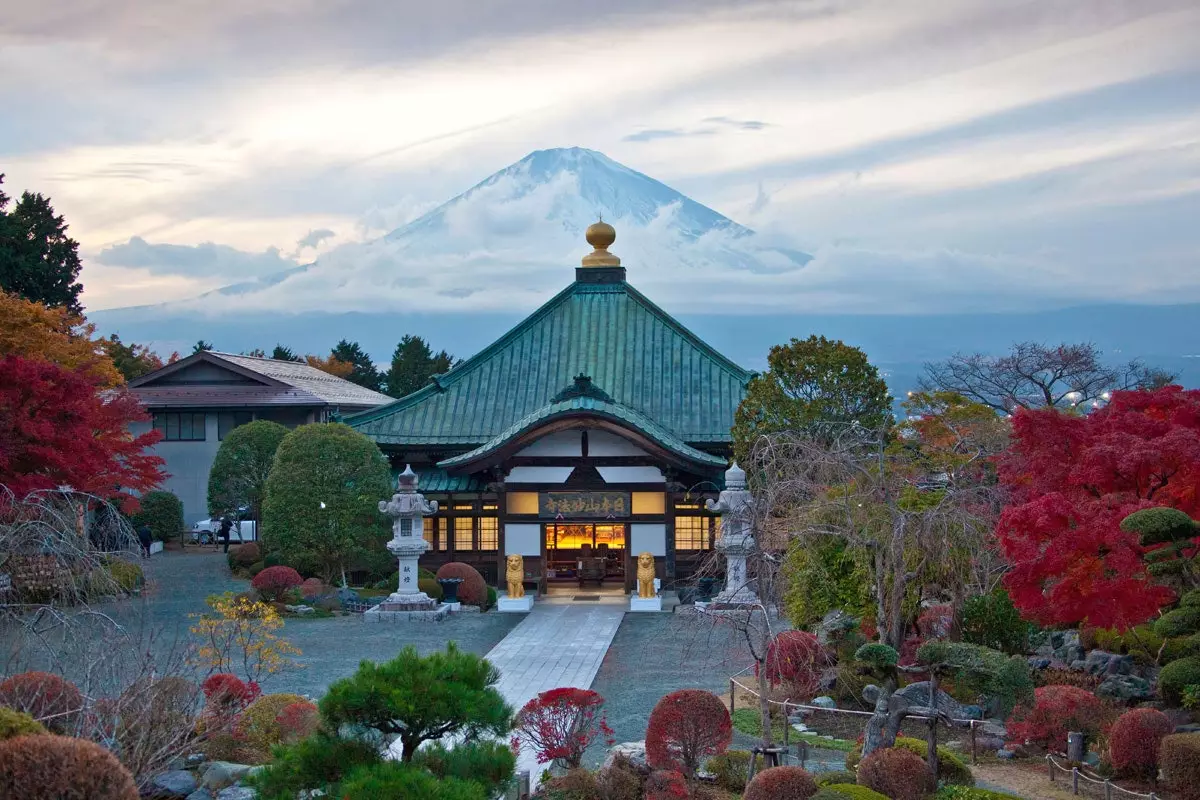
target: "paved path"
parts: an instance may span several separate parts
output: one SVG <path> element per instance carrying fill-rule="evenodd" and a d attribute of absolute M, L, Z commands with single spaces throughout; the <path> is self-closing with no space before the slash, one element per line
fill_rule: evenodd
<path fill-rule="evenodd" d="M 501 677 L 497 688 L 516 711 L 541 692 L 560 687 L 590 688 L 624 616 L 628 602 L 624 596 L 605 597 L 599 602 L 575 602 L 565 599 L 540 599 L 523 621 L 485 656 L 500 671 Z M 526 747 L 519 755 L 517 770 L 530 770 L 532 782 L 536 783 L 543 767 Z"/>

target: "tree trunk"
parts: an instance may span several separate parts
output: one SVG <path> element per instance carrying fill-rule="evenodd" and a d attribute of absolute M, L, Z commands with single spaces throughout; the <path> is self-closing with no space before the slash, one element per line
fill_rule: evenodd
<path fill-rule="evenodd" d="M 893 746 L 895 741 L 895 733 L 891 732 L 892 702 L 892 697 L 897 687 L 897 681 L 890 677 L 883 681 L 883 685 L 879 687 L 879 694 L 875 703 L 874 713 L 868 722 L 864 738 L 863 753 L 864 757 L 878 749 L 882 749 Z"/>
<path fill-rule="evenodd" d="M 762 746 L 768 748 L 773 746 L 773 736 L 769 695 L 770 688 L 767 673 L 767 666 L 765 661 L 759 664 L 758 675 L 758 683 L 759 703 L 762 726 Z"/>
<path fill-rule="evenodd" d="M 935 716 L 929 719 L 927 737 L 927 762 L 936 782 L 939 769 L 939 763 L 937 749 L 937 724 L 938 718 Z M 931 666 L 929 673 L 930 695 L 930 706 L 935 709 L 939 708 L 938 699 L 938 675 L 936 667 Z"/>

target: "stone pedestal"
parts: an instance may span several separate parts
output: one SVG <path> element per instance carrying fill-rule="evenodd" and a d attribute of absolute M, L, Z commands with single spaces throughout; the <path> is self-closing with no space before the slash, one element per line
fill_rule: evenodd
<path fill-rule="evenodd" d="M 661 612 L 663 608 L 662 596 L 656 596 L 648 598 L 643 598 L 635 595 L 630 597 L 630 612 Z"/>
<path fill-rule="evenodd" d="M 501 594 L 497 600 L 497 609 L 499 612 L 512 613 L 526 613 L 532 611 L 534 603 L 534 596 L 527 594 L 521 597 L 515 598 L 511 598 L 505 594 Z"/>
<path fill-rule="evenodd" d="M 451 609 L 441 604 L 433 608 L 422 610 L 389 610 L 384 603 L 367 610 L 363 615 L 363 621 L 369 623 L 392 622 L 439 622 L 449 616 Z"/>
<path fill-rule="evenodd" d="M 724 589 L 712 599 L 712 605 L 724 608 L 753 605 L 760 603 L 756 592 L 750 584 L 747 568 L 747 559 L 757 551 L 752 531 L 752 495 L 746 488 L 746 474 L 734 463 L 725 474 L 726 487 L 715 501 L 709 500 L 706 504 L 707 510 L 721 514 L 720 533 L 715 547 L 726 559 L 726 579 Z"/>

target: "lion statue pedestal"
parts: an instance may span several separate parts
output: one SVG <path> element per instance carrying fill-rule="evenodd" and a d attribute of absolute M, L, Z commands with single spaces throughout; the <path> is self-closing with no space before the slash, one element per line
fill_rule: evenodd
<path fill-rule="evenodd" d="M 507 592 L 499 595 L 497 602 L 497 608 L 498 612 L 520 613 L 532 611 L 534 596 L 525 594 L 524 585 L 525 574 L 524 569 L 523 556 L 513 554 L 507 556 L 505 575 Z"/>
<path fill-rule="evenodd" d="M 649 551 L 638 554 L 637 561 L 637 593 L 630 598 L 630 612 L 662 612 L 662 598 L 658 594 L 658 580 L 655 576 L 655 558 Z"/>

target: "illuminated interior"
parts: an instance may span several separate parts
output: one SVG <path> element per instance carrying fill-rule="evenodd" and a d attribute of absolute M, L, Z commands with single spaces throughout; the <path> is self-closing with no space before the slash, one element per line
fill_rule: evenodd
<path fill-rule="evenodd" d="M 577 524 L 549 524 L 545 526 L 548 566 L 553 575 L 548 574 L 549 578 L 573 579 L 582 559 L 589 558 L 600 558 L 605 560 L 605 574 L 610 577 L 624 576 L 624 562 L 627 532 L 626 524 Z"/>

